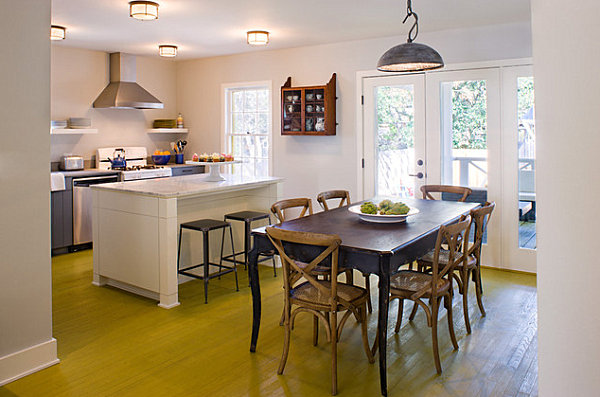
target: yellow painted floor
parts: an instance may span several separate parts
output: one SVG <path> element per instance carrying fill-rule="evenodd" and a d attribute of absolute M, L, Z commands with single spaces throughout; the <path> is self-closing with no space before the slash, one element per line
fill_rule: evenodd
<path fill-rule="evenodd" d="M 92 286 L 92 259 L 91 250 L 53 257 L 53 327 L 61 363 L 0 388 L 1 396 L 328 396 L 330 389 L 330 364 L 329 345 L 321 341 L 318 347 L 312 347 L 312 317 L 300 315 L 293 333 L 290 353 L 284 376 L 276 375 L 283 342 L 283 328 L 278 325 L 282 304 L 281 277 L 274 278 L 270 267 L 261 267 L 261 285 L 263 293 L 263 317 L 257 353 L 249 353 L 251 321 L 251 296 L 245 272 L 240 271 L 240 292 L 235 292 L 232 274 L 210 281 L 208 306 L 203 303 L 203 288 L 200 280 L 180 285 L 180 306 L 170 310 L 161 309 L 152 301 L 109 287 Z M 389 396 L 522 396 L 537 395 L 537 348 L 536 285 L 534 276 L 485 269 L 483 275 L 487 318 L 480 317 L 473 294 L 470 299 L 473 334 L 465 333 L 461 302 L 456 295 L 454 303 L 455 324 L 460 350 L 452 351 L 443 310 L 439 329 L 443 375 L 437 376 L 433 362 L 430 331 L 426 326 L 424 313 L 420 311 L 413 323 L 406 322 L 411 304 L 406 305 L 403 325 L 399 334 L 394 334 L 396 302 L 391 307 L 388 346 Z M 368 364 L 361 346 L 360 328 L 350 320 L 343 331 L 338 356 L 339 396 L 379 396 L 378 364 Z M 372 342 L 376 328 L 376 312 L 370 315 L 370 337 Z M 371 277 L 374 296 L 377 292 L 375 277 Z"/>

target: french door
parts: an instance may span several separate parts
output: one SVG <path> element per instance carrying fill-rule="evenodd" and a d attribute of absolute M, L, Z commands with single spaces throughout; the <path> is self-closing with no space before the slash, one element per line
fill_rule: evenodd
<path fill-rule="evenodd" d="M 530 272 L 536 272 L 536 249 L 537 245 L 536 224 L 536 199 L 535 176 L 536 163 L 535 140 L 535 118 L 533 68 L 529 66 L 504 67 L 502 71 L 503 147 L 503 203 L 505 210 L 502 220 L 503 242 L 503 263 L 506 268 Z"/>
<path fill-rule="evenodd" d="M 423 184 L 444 184 L 468 186 L 474 191 L 473 198 L 478 201 L 495 201 L 500 204 L 502 197 L 502 161 L 500 67 L 456 71 L 443 71 L 418 74 L 363 78 L 363 151 L 364 158 L 363 179 L 363 197 L 367 198 L 375 195 L 420 196 L 419 187 Z M 502 205 L 497 205 L 484 240 L 483 263 L 495 266 L 502 266 Z"/>
<path fill-rule="evenodd" d="M 398 76 L 365 78 L 363 82 L 364 114 L 364 134 L 363 138 L 364 158 L 364 176 L 363 197 L 367 198 L 377 196 L 419 197 L 419 187 L 426 182 L 425 103 L 425 74 L 411 74 Z"/>

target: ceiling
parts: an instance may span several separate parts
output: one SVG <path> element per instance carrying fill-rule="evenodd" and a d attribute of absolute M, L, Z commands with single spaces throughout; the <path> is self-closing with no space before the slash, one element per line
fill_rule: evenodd
<path fill-rule="evenodd" d="M 53 44 L 64 46 L 83 48 L 113 52 L 120 51 L 141 55 L 157 55 L 157 44 L 175 44 L 179 46 L 178 60 L 272 49 L 286 48 L 406 34 L 410 26 L 402 25 L 406 4 L 403 0 L 185 0 L 153 0 L 159 4 L 159 19 L 152 21 L 139 21 L 129 17 L 128 0 L 52 0 L 52 23 L 67 27 L 67 39 Z M 414 0 L 413 9 L 419 16 L 421 32 L 530 21 L 530 5 L 529 0 Z M 271 41 L 267 47 L 251 47 L 245 43 L 245 31 L 253 29 L 263 29 L 271 32 Z"/>

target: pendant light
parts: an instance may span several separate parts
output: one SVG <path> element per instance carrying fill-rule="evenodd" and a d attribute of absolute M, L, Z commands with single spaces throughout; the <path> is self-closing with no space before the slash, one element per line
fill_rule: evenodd
<path fill-rule="evenodd" d="M 412 0 L 407 0 L 407 14 L 403 21 L 405 24 L 409 17 L 414 17 L 414 22 L 408 34 L 407 42 L 393 47 L 384 53 L 378 61 L 377 68 L 379 71 L 392 72 L 405 72 L 431 70 L 440 68 L 444 66 L 443 60 L 440 54 L 434 49 L 424 44 L 414 42 L 418 34 L 418 15 L 412 11 Z"/>
<path fill-rule="evenodd" d="M 66 28 L 62 26 L 55 25 L 51 25 L 50 38 L 52 40 L 64 40 L 66 37 Z"/>
<path fill-rule="evenodd" d="M 129 1 L 130 16 L 136 19 L 144 21 L 153 20 L 158 19 L 158 10 L 159 6 L 157 3 L 150 1 Z"/>

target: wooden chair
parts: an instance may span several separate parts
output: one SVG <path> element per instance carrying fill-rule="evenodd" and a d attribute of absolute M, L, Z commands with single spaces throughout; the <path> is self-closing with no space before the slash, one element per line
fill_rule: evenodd
<path fill-rule="evenodd" d="M 433 193 L 452 193 L 461 195 L 461 197 L 458 201 L 463 203 L 472 192 L 470 188 L 466 187 L 447 185 L 423 185 L 420 189 L 423 195 L 423 199 L 436 200 L 436 198 L 430 194 Z"/>
<path fill-rule="evenodd" d="M 317 344 L 318 324 L 320 320 L 328 332 L 327 337 L 331 345 L 331 357 L 332 395 L 337 394 L 337 346 L 343 327 L 350 315 L 354 315 L 361 323 L 363 346 L 369 362 L 373 363 L 374 359 L 369 346 L 367 331 L 366 309 L 367 293 L 366 289 L 337 281 L 339 247 L 342 240 L 336 235 L 329 235 L 283 230 L 268 226 L 266 230 L 268 236 L 282 259 L 285 294 L 284 299 L 284 316 L 285 334 L 283 351 L 278 371 L 279 375 L 283 374 L 289 351 L 291 332 L 295 318 L 301 311 L 314 315 L 313 344 Z M 308 246 L 317 247 L 314 259 L 304 267 L 300 267 L 294 257 L 294 248 L 299 246 L 305 253 Z M 330 270 L 330 278 L 326 280 L 318 280 L 311 271 L 318 266 L 327 266 Z M 344 312 L 338 324 L 338 312 Z"/>
<path fill-rule="evenodd" d="M 332 190 L 330 191 L 322 192 L 317 195 L 317 200 L 324 210 L 328 212 L 329 208 L 326 200 L 341 199 L 337 208 L 343 207 L 345 205 L 351 205 L 349 192 L 345 190 Z"/>
<path fill-rule="evenodd" d="M 454 349 L 458 350 L 458 346 L 455 335 L 452 314 L 452 300 L 453 296 L 452 275 L 454 269 L 460 262 L 464 262 L 466 257 L 463 253 L 464 240 L 468 240 L 471 218 L 462 216 L 458 223 L 447 226 L 441 226 L 437 238 L 432 263 L 431 272 L 427 273 L 411 270 L 404 270 L 400 271 L 392 277 L 390 287 L 391 299 L 399 299 L 398 316 L 394 332 L 399 333 L 403 311 L 403 304 L 405 299 L 410 300 L 425 310 L 427 317 L 427 324 L 432 330 L 432 341 L 434 360 L 437 372 L 441 374 L 442 370 L 440 361 L 437 335 L 438 313 L 441 299 L 444 298 L 444 305 L 446 309 L 450 336 Z M 448 259 L 445 265 L 440 260 L 443 242 L 448 245 Z M 424 303 L 423 299 L 429 299 L 429 305 Z"/>
<path fill-rule="evenodd" d="M 326 200 L 330 200 L 341 199 L 337 207 L 338 208 L 345 206 L 349 206 L 351 204 L 349 191 L 343 190 L 333 190 L 329 191 L 318 193 L 317 200 L 324 210 L 324 211 L 328 211 L 329 207 Z M 368 312 L 372 314 L 372 309 L 370 283 L 370 275 L 363 273 L 363 275 L 365 282 L 365 286 L 369 294 L 368 300 L 367 302 Z M 352 283 L 352 277 L 346 272 L 347 278 L 346 282 Z"/>
<path fill-rule="evenodd" d="M 309 198 L 295 198 L 293 199 L 289 199 L 281 200 L 275 203 L 271 207 L 271 211 L 279 221 L 279 222 L 283 222 L 290 219 L 285 217 L 285 210 L 293 208 L 302 208 L 300 215 L 296 218 L 304 217 L 306 215 L 313 215 L 312 200 Z"/>
<path fill-rule="evenodd" d="M 486 315 L 482 300 L 481 265 L 481 251 L 483 239 L 491 215 L 495 207 L 495 203 L 486 202 L 483 206 L 471 211 L 471 226 L 475 228 L 474 243 L 469 245 L 468 239 L 465 239 L 465 246 L 463 250 L 467 253 L 467 258 L 465 262 L 459 262 L 455 268 L 456 275 L 454 275 L 463 299 L 463 311 L 467 333 L 471 333 L 470 323 L 468 309 L 468 294 L 469 278 L 471 278 L 475 284 L 475 291 L 478 305 L 482 316 Z M 417 261 L 419 271 L 428 271 L 432 267 L 434 251 L 431 251 Z M 444 264 L 448 263 L 449 252 L 441 249 L 439 263 Z M 416 309 L 416 305 L 411 313 L 410 320 L 414 319 Z"/>

